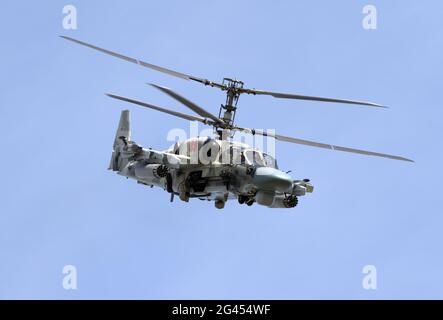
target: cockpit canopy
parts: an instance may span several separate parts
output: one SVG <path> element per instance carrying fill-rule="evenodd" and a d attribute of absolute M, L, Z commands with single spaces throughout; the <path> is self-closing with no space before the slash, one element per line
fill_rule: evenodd
<path fill-rule="evenodd" d="M 278 169 L 277 162 L 273 156 L 251 148 L 246 145 L 227 143 L 224 141 L 206 138 L 194 138 L 180 143 L 176 143 L 171 150 L 172 153 L 198 159 L 202 156 L 210 162 L 218 162 L 224 164 L 236 164 L 251 165 L 259 167 L 270 167 Z"/>
<path fill-rule="evenodd" d="M 272 167 L 278 169 L 276 161 L 273 157 L 265 153 L 252 149 L 247 149 L 234 146 L 231 146 L 222 153 L 220 160 L 221 163 L 238 164 L 242 164 L 253 165 L 259 167 Z"/>
<path fill-rule="evenodd" d="M 245 150 L 243 153 L 245 157 L 248 164 L 258 166 L 266 166 L 265 160 L 260 152 L 253 150 Z"/>
<path fill-rule="evenodd" d="M 264 153 L 263 152 L 263 156 L 266 166 L 269 167 L 274 167 L 272 168 L 278 169 L 277 160 L 273 157 L 268 154 Z"/>

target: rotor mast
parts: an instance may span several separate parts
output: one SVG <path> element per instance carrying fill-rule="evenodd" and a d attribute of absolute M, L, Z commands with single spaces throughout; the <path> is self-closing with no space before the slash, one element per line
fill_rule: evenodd
<path fill-rule="evenodd" d="M 234 79 L 228 78 L 224 78 L 222 84 L 222 90 L 226 91 L 226 100 L 225 104 L 220 106 L 219 113 L 219 118 L 226 124 L 228 129 L 234 125 L 235 116 L 237 108 L 237 104 L 244 84 L 242 81 Z M 220 139 L 223 139 L 222 131 L 216 130 L 219 135 Z"/>

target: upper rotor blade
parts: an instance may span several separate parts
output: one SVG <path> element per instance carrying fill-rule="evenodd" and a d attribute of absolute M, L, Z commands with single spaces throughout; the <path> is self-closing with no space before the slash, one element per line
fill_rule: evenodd
<path fill-rule="evenodd" d="M 170 69 L 165 68 L 136 59 L 105 49 L 87 43 L 70 37 L 64 36 L 59 36 L 65 39 L 76 43 L 99 51 L 107 54 L 139 65 L 173 76 L 183 79 L 196 81 L 210 86 L 220 88 L 225 88 L 222 84 L 210 81 L 209 80 L 178 72 Z"/>
<path fill-rule="evenodd" d="M 196 104 L 182 96 L 170 89 L 166 87 L 161 86 L 154 84 L 149 84 L 152 86 L 156 88 L 165 93 L 176 100 L 180 102 L 201 116 L 205 118 L 208 118 L 213 120 L 214 122 L 219 123 L 223 123 L 223 121 L 219 119 L 219 118 L 207 111 Z"/>
<path fill-rule="evenodd" d="M 205 123 L 209 122 L 206 119 L 199 117 L 178 112 L 167 109 L 140 101 L 124 97 L 112 94 L 105 94 L 108 96 L 112 98 L 127 102 L 145 107 L 152 109 L 172 115 L 178 117 L 191 121 L 197 121 Z"/>
<path fill-rule="evenodd" d="M 306 140 L 284 136 L 283 135 L 271 134 L 258 130 L 251 129 L 245 128 L 237 128 L 241 131 L 247 132 L 253 134 L 257 134 L 272 137 L 278 140 L 298 144 L 327 149 L 347 152 L 380 157 L 396 160 L 406 161 L 410 162 L 414 162 L 413 160 L 399 156 L 392 155 L 375 152 L 338 146 Z"/>
<path fill-rule="evenodd" d="M 331 98 L 311 96 L 283 93 L 274 92 L 266 91 L 251 89 L 241 89 L 241 92 L 249 94 L 258 95 L 269 95 L 278 98 L 290 99 L 303 100 L 339 103 L 350 104 L 370 106 L 374 107 L 387 108 L 387 107 L 382 105 L 370 102 L 351 100 Z"/>

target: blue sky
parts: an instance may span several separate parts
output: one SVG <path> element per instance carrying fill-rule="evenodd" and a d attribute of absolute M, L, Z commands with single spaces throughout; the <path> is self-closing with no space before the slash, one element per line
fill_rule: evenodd
<path fill-rule="evenodd" d="M 20 1 L 4 2 L 0 15 L 2 47 L 0 81 L 0 118 L 2 122 L 2 174 L 0 216 L 0 298 L 84 299 L 100 298 L 145 299 L 293 299 L 324 298 L 341 299 L 443 298 L 441 164 L 443 160 L 441 90 L 443 66 L 442 3 L 438 1 L 227 1 L 222 3 L 203 1 L 129 1 L 122 3 L 103 1 L 48 1 L 43 4 Z M 300 199 L 299 206 L 291 210 L 273 210 L 258 206 L 246 207 L 230 201 L 222 212 L 209 203 L 198 201 L 169 203 L 169 195 L 159 189 L 147 189 L 106 170 L 120 111 L 128 106 L 104 96 L 109 91 L 184 111 L 184 107 L 144 84 L 150 82 L 168 86 L 215 113 L 224 101 L 223 93 L 135 66 L 62 40 L 60 33 L 170 68 L 220 81 L 224 76 L 241 78 L 249 87 L 287 92 L 368 100 L 391 106 L 387 110 L 341 105 L 274 99 L 270 97 L 240 97 L 237 124 L 259 128 L 276 128 L 278 133 L 325 142 L 406 156 L 417 161 L 413 164 L 277 143 L 276 150 L 280 168 L 292 171 L 293 178 L 310 178 L 315 187 L 314 193 Z M 171 128 L 190 128 L 186 121 L 131 106 L 133 139 L 146 146 L 161 149 L 170 146 L 165 137 Z M 370 31 L 362 29 L 362 7 L 368 3 L 377 6 L 379 29 Z M 78 30 L 62 29 L 62 7 L 68 3 L 78 7 Z M 377 290 L 362 289 L 362 267 L 369 264 L 377 266 Z M 71 264 L 78 270 L 78 290 L 63 290 L 63 266 Z"/>

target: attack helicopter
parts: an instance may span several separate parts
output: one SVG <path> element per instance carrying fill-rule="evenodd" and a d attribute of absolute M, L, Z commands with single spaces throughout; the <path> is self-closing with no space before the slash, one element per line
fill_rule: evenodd
<path fill-rule="evenodd" d="M 245 88 L 243 82 L 236 79 L 224 78 L 222 82 L 217 82 L 168 69 L 118 53 L 66 36 L 60 36 L 65 39 L 126 61 L 185 80 L 199 83 L 205 86 L 218 89 L 226 93 L 226 102 L 221 105 L 217 116 L 167 87 L 151 84 L 155 88 L 176 100 L 196 114 L 187 114 L 119 95 L 107 93 L 110 98 L 151 109 L 190 121 L 196 121 L 214 128 L 215 137 L 195 137 L 175 144 L 169 149 L 162 151 L 140 146 L 131 137 L 130 114 L 129 110 L 122 110 L 115 137 L 109 169 L 125 177 L 133 179 L 142 185 L 160 187 L 170 193 L 170 202 L 177 195 L 181 200 L 187 202 L 192 198 L 214 201 L 215 207 L 221 210 L 229 199 L 237 199 L 239 203 L 250 206 L 255 203 L 271 208 L 292 208 L 298 205 L 298 197 L 313 192 L 313 186 L 308 179 L 295 180 L 287 173 L 280 170 L 274 157 L 248 145 L 231 139 L 236 132 L 263 136 L 281 141 L 332 150 L 403 161 L 414 162 L 404 157 L 322 143 L 285 136 L 271 132 L 238 126 L 234 122 L 240 95 L 271 96 L 276 98 L 350 104 L 379 108 L 386 106 L 370 102 L 293 94 Z"/>

